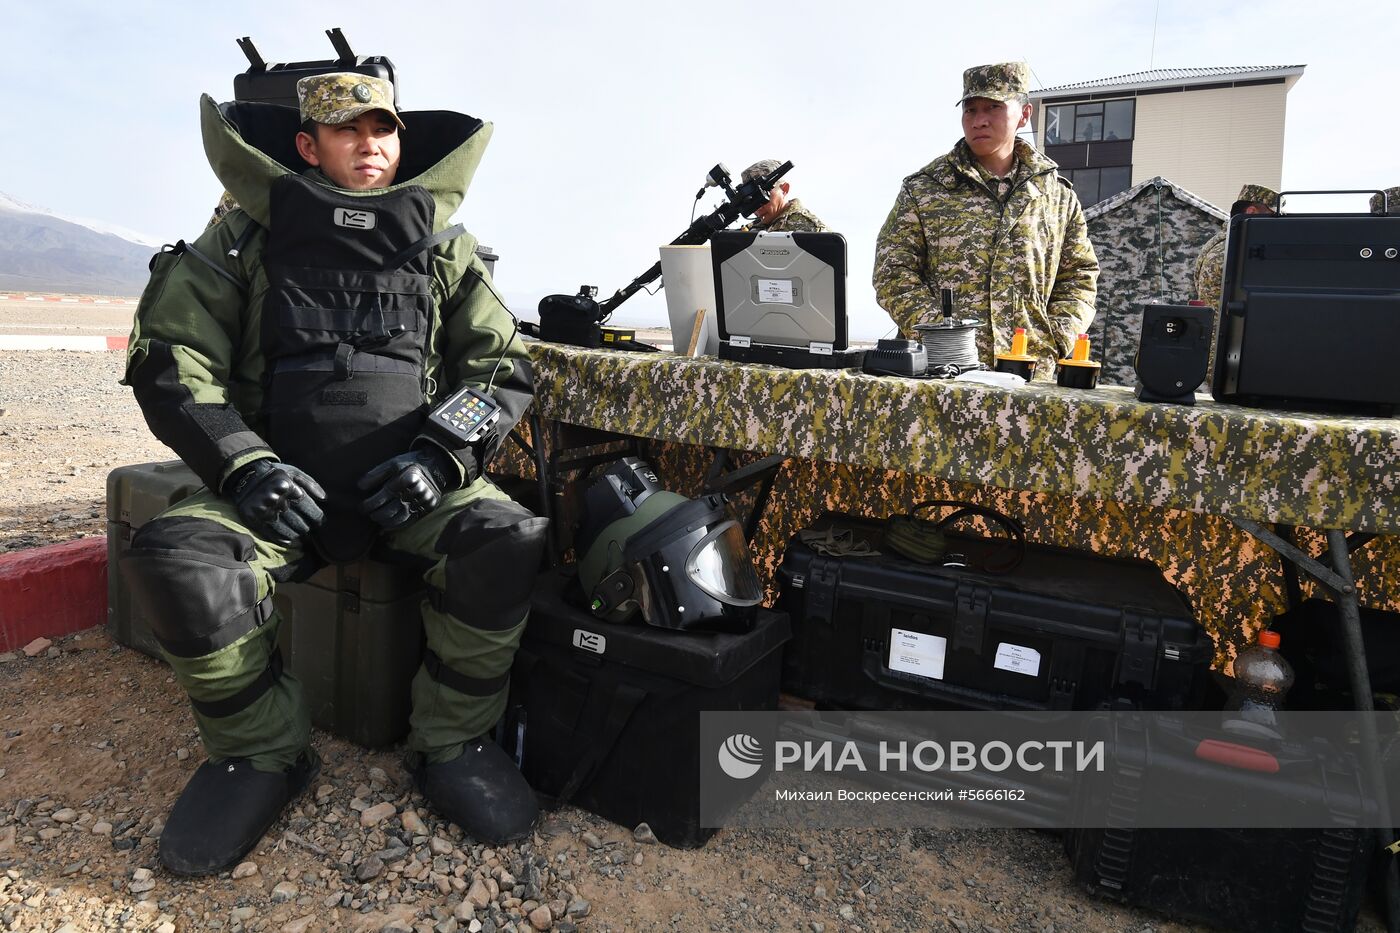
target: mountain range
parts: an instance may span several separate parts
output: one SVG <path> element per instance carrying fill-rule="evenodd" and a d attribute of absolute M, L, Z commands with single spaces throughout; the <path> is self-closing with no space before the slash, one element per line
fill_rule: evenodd
<path fill-rule="evenodd" d="M 146 237 L 97 223 L 66 217 L 43 208 L 28 205 L 0 192 L 0 291 L 131 296 L 139 295 L 148 277 L 148 261 L 160 244 Z"/>

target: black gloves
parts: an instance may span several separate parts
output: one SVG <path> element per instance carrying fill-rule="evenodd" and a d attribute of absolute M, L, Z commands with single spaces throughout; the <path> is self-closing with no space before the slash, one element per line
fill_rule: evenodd
<path fill-rule="evenodd" d="M 387 529 L 397 528 L 418 515 L 429 512 L 439 504 L 443 492 L 459 488 L 459 472 L 448 454 L 435 446 L 426 445 L 390 459 L 365 474 L 358 482 L 359 489 L 369 495 L 360 508 L 373 521 Z"/>
<path fill-rule="evenodd" d="M 312 477 L 292 465 L 261 458 L 236 470 L 224 484 L 224 490 L 249 528 L 267 540 L 286 546 L 293 544 L 323 522 L 324 514 L 318 503 L 327 494 Z"/>

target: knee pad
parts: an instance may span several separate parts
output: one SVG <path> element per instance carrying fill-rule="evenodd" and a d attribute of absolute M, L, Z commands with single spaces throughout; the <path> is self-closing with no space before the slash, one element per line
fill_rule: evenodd
<path fill-rule="evenodd" d="M 437 544 L 437 550 L 447 555 L 445 566 L 445 591 L 442 608 L 457 619 L 483 630 L 502 630 L 517 625 L 526 612 L 545 546 L 548 519 L 534 516 L 529 510 L 512 501 L 483 499 L 469 504 L 449 522 Z"/>
<path fill-rule="evenodd" d="M 145 614 L 159 643 L 173 656 L 191 658 L 209 655 L 229 645 L 266 622 L 271 612 L 271 599 L 257 600 L 257 580 L 249 562 L 257 555 L 252 537 L 205 518 L 176 516 L 155 519 L 139 529 L 120 565 L 137 607 Z"/>

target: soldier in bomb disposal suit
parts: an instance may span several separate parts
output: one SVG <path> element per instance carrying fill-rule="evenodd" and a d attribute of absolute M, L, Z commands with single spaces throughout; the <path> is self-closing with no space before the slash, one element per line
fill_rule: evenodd
<path fill-rule="evenodd" d="M 817 216 L 805 208 L 797 198 L 788 198 L 790 187 L 788 181 L 783 181 L 773 187 L 770 200 L 755 211 L 756 222 L 745 228 L 749 230 L 765 232 L 824 232 L 829 229 Z M 778 168 L 782 163 L 774 158 L 755 162 L 741 173 L 741 181 L 745 183 L 768 174 Z"/>
<path fill-rule="evenodd" d="M 1196 298 L 1216 307 L 1220 302 L 1223 283 L 1223 270 L 1229 225 L 1227 220 L 1226 225 L 1203 246 L 1195 267 Z M 1278 209 L 1279 193 L 1263 185 L 1244 184 L 1231 208 L 1230 215 L 1245 214 L 1274 214 Z"/>
<path fill-rule="evenodd" d="M 873 278 L 878 301 L 906 335 L 913 335 L 913 326 L 938 314 L 940 289 L 953 288 L 958 315 L 986 321 L 976 338 L 979 359 L 991 365 L 995 352 L 1009 348 L 1015 327 L 1027 329 L 1029 352 L 1047 362 L 1068 355 L 1078 334 L 1093 320 L 1098 264 L 1078 198 L 1053 162 L 1015 135 L 1029 122 L 1028 69 L 1022 61 L 967 68 L 961 97 L 963 137 L 949 152 L 903 180 L 897 199 L 878 237 Z M 1051 378 L 1054 366 L 1041 364 L 1039 377 Z"/>

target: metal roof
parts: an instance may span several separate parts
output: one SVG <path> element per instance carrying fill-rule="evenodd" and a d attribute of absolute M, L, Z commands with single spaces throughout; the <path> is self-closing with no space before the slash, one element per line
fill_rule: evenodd
<path fill-rule="evenodd" d="M 1228 220 L 1228 213 L 1184 188 L 1160 176 L 1155 176 L 1111 197 L 1101 201 L 1086 209 L 1084 213 L 1086 221 L 1095 219 L 1133 200 L 1140 194 L 1149 188 L 1164 188 L 1170 190 L 1176 198 L 1198 208 L 1219 220 Z"/>
<path fill-rule="evenodd" d="M 1219 83 L 1234 80 L 1250 80 L 1301 75 L 1306 65 L 1257 65 L 1250 66 L 1158 69 L 1075 83 L 1059 85 L 1032 91 L 1030 96 L 1036 98 L 1067 92 L 1083 91 L 1094 92 L 1132 90 L 1166 86 Z"/>

